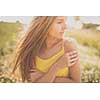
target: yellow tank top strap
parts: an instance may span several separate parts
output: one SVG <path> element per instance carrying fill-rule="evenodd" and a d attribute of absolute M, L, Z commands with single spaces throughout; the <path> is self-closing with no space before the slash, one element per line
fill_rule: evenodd
<path fill-rule="evenodd" d="M 38 56 L 35 57 L 43 61 L 44 60 L 45 61 L 57 58 L 60 58 L 58 57 L 64 54 L 64 40 L 62 43 L 62 48 L 58 53 L 47 59 L 43 59 Z"/>

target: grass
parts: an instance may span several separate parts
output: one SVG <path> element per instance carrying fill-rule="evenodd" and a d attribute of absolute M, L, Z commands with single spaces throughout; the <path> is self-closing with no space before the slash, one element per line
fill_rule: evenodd
<path fill-rule="evenodd" d="M 88 30 L 68 30 L 65 35 L 66 36 L 72 37 L 76 39 L 78 43 L 78 48 L 80 57 L 81 67 L 81 81 L 84 82 L 90 82 L 88 83 L 92 82 L 90 83 L 95 82 L 100 82 L 100 41 L 99 43 L 100 39 L 100 32 Z"/>

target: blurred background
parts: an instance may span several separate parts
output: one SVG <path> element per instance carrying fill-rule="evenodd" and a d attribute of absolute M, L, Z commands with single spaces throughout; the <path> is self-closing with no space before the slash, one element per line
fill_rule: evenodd
<path fill-rule="evenodd" d="M 68 28 L 65 33 L 65 37 L 71 37 L 75 39 L 76 39 L 80 58 L 81 66 L 81 82 L 84 83 L 99 83 L 100 81 L 100 16 L 68 16 L 67 19 L 66 23 L 68 27 Z M 18 72 L 14 78 L 10 77 L 9 74 L 11 71 L 12 69 L 9 65 L 8 67 L 9 62 L 9 58 L 12 54 L 13 51 L 16 46 L 16 44 L 21 36 L 23 36 L 29 25 L 32 19 L 32 16 L 0 16 L 0 82 L 8 83 L 12 83 L 21 82 L 21 81 L 17 75 L 18 75 Z"/>

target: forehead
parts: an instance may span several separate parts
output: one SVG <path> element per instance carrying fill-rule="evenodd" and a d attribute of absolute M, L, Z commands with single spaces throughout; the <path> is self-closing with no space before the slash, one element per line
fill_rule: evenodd
<path fill-rule="evenodd" d="M 56 20 L 67 20 L 67 16 L 58 16 L 57 15 Z"/>

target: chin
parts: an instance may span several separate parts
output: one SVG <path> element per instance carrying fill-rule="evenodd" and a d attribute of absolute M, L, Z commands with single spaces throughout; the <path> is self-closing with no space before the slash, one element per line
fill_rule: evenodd
<path fill-rule="evenodd" d="M 53 37 L 56 37 L 54 38 L 60 39 L 64 39 L 64 35 L 58 35 Z"/>
<path fill-rule="evenodd" d="M 59 36 L 61 37 L 56 37 L 59 39 L 64 39 L 64 36 Z"/>

